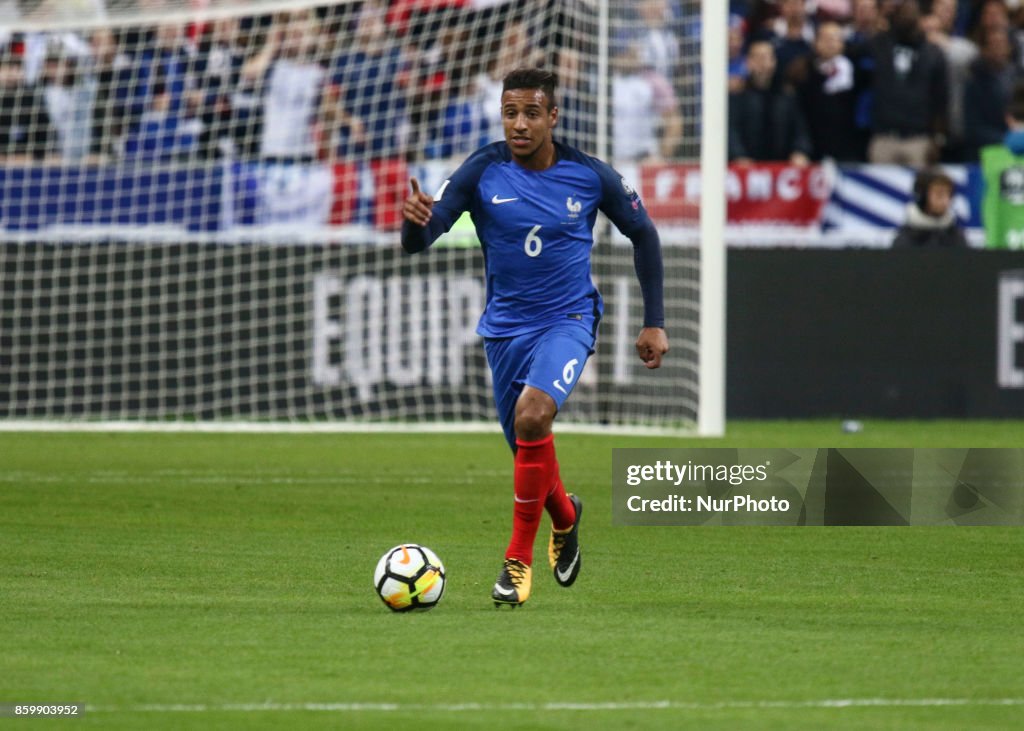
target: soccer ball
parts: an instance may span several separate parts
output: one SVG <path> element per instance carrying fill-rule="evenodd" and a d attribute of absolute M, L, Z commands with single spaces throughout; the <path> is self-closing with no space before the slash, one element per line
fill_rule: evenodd
<path fill-rule="evenodd" d="M 446 580 L 444 567 L 437 555 L 428 548 L 415 544 L 402 544 L 389 550 L 380 558 L 374 573 L 374 587 L 381 600 L 393 611 L 400 612 L 431 609 L 439 602 L 443 594 Z"/>

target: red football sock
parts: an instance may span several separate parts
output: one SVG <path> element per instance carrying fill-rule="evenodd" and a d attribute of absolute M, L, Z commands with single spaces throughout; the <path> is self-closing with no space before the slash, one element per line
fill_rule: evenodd
<path fill-rule="evenodd" d="M 569 499 L 559 474 L 557 460 L 555 466 L 555 477 L 554 484 L 545 502 L 545 508 L 551 517 L 553 529 L 560 531 L 570 529 L 575 521 L 575 507 Z"/>
<path fill-rule="evenodd" d="M 541 440 L 529 442 L 517 439 L 517 450 L 514 461 L 514 481 L 515 499 L 512 536 L 505 554 L 505 558 L 515 558 L 532 566 L 534 542 L 549 493 L 555 477 L 557 468 L 552 434 Z"/>

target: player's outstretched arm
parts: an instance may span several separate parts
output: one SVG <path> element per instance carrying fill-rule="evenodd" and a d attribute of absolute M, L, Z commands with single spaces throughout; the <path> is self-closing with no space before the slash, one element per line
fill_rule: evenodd
<path fill-rule="evenodd" d="M 669 348 L 667 336 L 663 328 L 657 327 L 644 327 L 641 331 L 635 345 L 638 355 L 648 369 L 655 369 L 660 367 L 663 355 L 668 352 Z"/>
<path fill-rule="evenodd" d="M 410 183 L 412 191 L 403 204 L 403 215 L 404 221 L 401 233 L 401 243 L 404 250 L 413 253 L 425 250 L 432 240 L 426 230 L 432 216 L 433 198 L 420 190 L 419 184 L 416 178 L 411 178 Z"/>

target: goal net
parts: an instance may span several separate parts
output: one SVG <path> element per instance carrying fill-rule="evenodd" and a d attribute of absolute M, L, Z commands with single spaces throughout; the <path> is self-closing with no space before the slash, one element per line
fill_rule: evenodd
<path fill-rule="evenodd" d="M 477 146 L 502 138 L 499 110 L 501 78 L 517 66 L 545 66 L 558 71 L 560 118 L 555 137 L 611 162 L 639 191 L 662 234 L 669 353 L 661 370 L 648 372 L 634 353 L 643 310 L 630 243 L 601 218 L 595 230 L 594 278 L 606 301 L 598 347 L 558 423 L 713 432 L 721 429 L 721 362 L 701 356 L 701 348 L 721 349 L 722 282 L 701 271 L 722 241 L 698 229 L 702 157 L 702 98 L 701 9 L 698 0 L 373 0 L 326 2 L 278 0 L 39 0 L 0 3 L 0 424 L 27 420 L 94 421 L 419 425 L 494 422 L 489 374 L 475 326 L 484 303 L 483 259 L 468 217 L 426 253 L 411 258 L 400 251 L 401 205 L 413 176 L 431 193 Z"/>

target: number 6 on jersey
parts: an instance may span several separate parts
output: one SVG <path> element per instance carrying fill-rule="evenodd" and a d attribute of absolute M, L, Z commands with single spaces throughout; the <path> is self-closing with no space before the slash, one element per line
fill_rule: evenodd
<path fill-rule="evenodd" d="M 537 257 L 541 252 L 543 244 L 542 240 L 536 235 L 542 225 L 535 225 L 530 230 L 524 242 L 524 250 L 528 257 Z"/>

